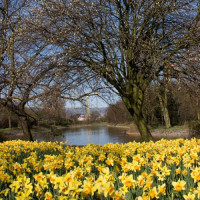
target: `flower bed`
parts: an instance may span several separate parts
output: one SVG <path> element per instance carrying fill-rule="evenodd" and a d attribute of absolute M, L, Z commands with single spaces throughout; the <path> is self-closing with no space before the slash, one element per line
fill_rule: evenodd
<path fill-rule="evenodd" d="M 193 139 L 189 140 L 178 139 L 176 140 L 162 140 L 155 142 L 144 143 L 108 144 L 102 146 L 90 144 L 84 147 L 78 147 L 66 146 L 62 143 L 42 142 L 8 141 L 0 144 L 0 199 L 15 199 L 19 200 L 32 199 L 58 199 L 60 200 L 67 199 L 71 200 L 76 199 L 134 199 L 140 200 L 147 199 L 184 199 L 191 200 L 200 198 L 200 161 L 199 157 L 200 153 L 200 140 Z"/>

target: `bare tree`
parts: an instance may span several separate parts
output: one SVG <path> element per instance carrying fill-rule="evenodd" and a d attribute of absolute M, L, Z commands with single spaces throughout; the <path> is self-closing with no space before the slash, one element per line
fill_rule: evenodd
<path fill-rule="evenodd" d="M 133 118 L 144 141 L 148 141 L 152 139 L 150 131 L 145 121 L 142 110 L 143 108 L 144 94 L 146 89 L 154 78 L 163 72 L 164 68 L 169 64 L 180 54 L 184 51 L 196 36 L 194 33 L 199 19 L 198 0 L 156 0 L 137 0 L 133 1 L 129 0 L 100 0 L 102 1 L 78 0 L 74 1 L 68 0 L 62 0 L 58 2 L 51 0 L 46 1 L 38 1 L 42 9 L 42 13 L 53 25 L 53 31 L 48 28 L 48 32 L 52 32 L 52 36 L 63 49 L 74 65 L 80 66 L 91 69 L 104 79 L 107 83 L 113 87 L 115 92 L 119 94 Z M 56 31 L 60 36 L 54 36 Z"/>
<path fill-rule="evenodd" d="M 44 92 L 44 94 L 48 94 L 43 96 L 42 97 L 40 107 L 41 110 L 39 114 L 40 114 L 40 118 L 42 118 L 42 120 L 46 120 L 49 125 L 53 123 L 54 123 L 54 125 L 58 124 L 65 120 L 66 116 L 65 101 L 61 97 L 59 89 L 54 89 L 51 93 L 47 92 Z"/>
<path fill-rule="evenodd" d="M 54 94 L 55 98 L 60 97 L 75 100 L 81 100 L 86 95 L 92 93 L 94 86 L 86 90 L 85 86 L 90 82 L 94 76 L 90 69 L 86 70 L 71 64 L 72 62 L 70 58 L 66 57 L 66 54 L 60 46 L 53 44 L 58 41 L 52 39 L 54 35 L 61 37 L 59 34 L 51 35 L 52 31 L 41 29 L 40 22 L 42 14 L 37 16 L 34 14 L 39 10 L 35 1 L 29 1 L 25 0 L 21 1 L 3 0 L 0 5 L 0 19 L 2 23 L 0 23 L 0 104 L 4 106 L 17 115 L 21 124 L 24 134 L 28 140 L 33 140 L 30 128 L 30 118 L 35 119 L 28 113 L 26 108 L 29 103 L 32 108 L 33 101 L 40 101 L 46 97 Z M 55 29 L 47 19 L 44 19 L 47 27 L 49 26 L 51 30 Z M 58 87 L 60 93 L 55 93 Z"/>
<path fill-rule="evenodd" d="M 62 76 L 59 74 L 67 74 L 68 69 L 64 63 L 67 59 L 60 61 L 59 58 L 62 54 L 59 49 L 59 47 L 55 47 L 47 38 L 44 38 L 42 34 L 37 32 L 37 27 L 31 25 L 31 14 L 35 13 L 31 10 L 33 1 L 25 1 L 27 0 L 19 1 L 6 0 L 1 3 L 1 13 L 0 38 L 1 42 L 0 47 L 1 51 L 0 58 L 0 104 L 6 107 L 18 116 L 25 136 L 29 140 L 34 140 L 31 133 L 29 119 L 33 117 L 28 114 L 26 108 L 27 104 L 36 99 L 44 95 L 44 89 L 46 89 L 46 95 L 51 92 L 50 88 L 52 88 L 56 85 L 63 83 L 58 77 L 57 75 Z M 70 85 L 71 88 L 75 86 Z M 65 66 L 64 70 L 61 69 Z"/>

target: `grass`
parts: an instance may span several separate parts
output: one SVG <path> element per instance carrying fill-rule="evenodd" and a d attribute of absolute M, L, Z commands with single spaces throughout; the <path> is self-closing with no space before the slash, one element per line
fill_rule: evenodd
<path fill-rule="evenodd" d="M 176 125 L 178 126 L 173 126 L 170 128 L 166 129 L 165 126 L 161 126 L 154 128 L 151 129 L 154 130 L 182 130 L 190 128 L 187 126 L 189 125 Z"/>
<path fill-rule="evenodd" d="M 7 132 L 15 130 L 22 130 L 20 128 L 16 127 L 12 128 L 2 128 L 1 127 L 0 132 Z"/>

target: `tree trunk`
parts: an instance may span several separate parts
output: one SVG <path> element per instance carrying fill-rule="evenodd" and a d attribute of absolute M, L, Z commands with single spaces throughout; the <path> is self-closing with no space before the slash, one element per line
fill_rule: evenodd
<path fill-rule="evenodd" d="M 159 99 L 160 105 L 164 120 L 165 126 L 166 128 L 170 128 L 171 127 L 171 123 L 168 109 L 167 107 L 168 103 L 168 87 L 167 83 L 168 85 L 167 81 L 162 87 L 160 84 L 160 88 L 158 85 L 157 88 L 157 95 Z M 161 89 L 162 91 L 162 92 L 160 91 Z"/>
<path fill-rule="evenodd" d="M 9 110 L 8 117 L 8 125 L 11 130 L 12 127 L 11 114 L 11 113 Z"/>
<path fill-rule="evenodd" d="M 167 106 L 167 99 L 168 101 L 167 96 L 167 88 L 164 89 L 164 94 L 162 95 L 158 92 L 160 91 L 157 91 L 157 95 L 159 99 L 161 110 L 163 114 L 165 125 L 166 128 L 170 128 L 171 126 L 170 118 L 169 116 L 169 112 Z M 165 85 L 164 87 L 166 87 Z"/>
<path fill-rule="evenodd" d="M 27 117 L 20 117 L 21 128 L 22 128 L 24 134 L 26 139 L 30 141 L 33 141 L 33 137 L 32 136 L 30 127 L 29 122 Z"/>
<path fill-rule="evenodd" d="M 135 98 L 134 96 L 134 102 L 132 101 L 131 103 L 130 99 L 122 97 L 123 101 L 125 104 L 128 110 L 132 116 L 133 118 L 133 120 L 136 125 L 141 136 L 143 141 L 148 141 L 146 142 L 153 140 L 153 138 L 149 129 L 146 122 L 142 112 L 143 102 L 143 95 L 140 95 L 140 98 Z"/>
<path fill-rule="evenodd" d="M 143 116 L 142 112 L 140 112 L 139 116 L 138 114 L 134 114 L 133 119 L 134 119 L 134 123 L 136 124 L 141 136 L 143 141 L 148 141 L 153 140 L 153 138 L 149 129 L 147 125 Z"/>
<path fill-rule="evenodd" d="M 198 111 L 197 114 L 197 119 L 200 120 L 200 111 Z"/>
<path fill-rule="evenodd" d="M 18 116 L 19 120 L 18 120 L 20 124 L 24 134 L 25 138 L 30 141 L 33 141 L 33 138 L 31 132 L 30 124 L 28 119 L 28 115 L 26 114 L 24 106 L 25 106 L 24 102 L 22 105 L 16 105 L 11 102 L 7 102 L 7 107 L 10 113 L 14 113 Z"/>
<path fill-rule="evenodd" d="M 199 100 L 198 98 L 196 102 L 197 112 L 197 119 L 200 120 L 200 113 L 199 104 Z"/>
<path fill-rule="evenodd" d="M 164 111 L 162 111 L 163 113 L 164 120 L 165 122 L 165 126 L 167 129 L 171 127 L 171 124 L 168 110 L 165 106 L 162 110 Z"/>

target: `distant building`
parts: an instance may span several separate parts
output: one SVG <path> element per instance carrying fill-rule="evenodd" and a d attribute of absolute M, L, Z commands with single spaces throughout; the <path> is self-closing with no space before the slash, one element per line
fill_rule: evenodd
<path fill-rule="evenodd" d="M 78 121 L 82 121 L 86 120 L 86 117 L 83 115 L 81 115 L 78 117 Z"/>

